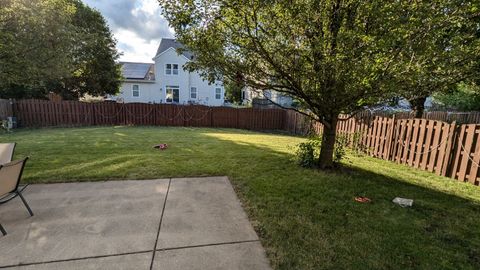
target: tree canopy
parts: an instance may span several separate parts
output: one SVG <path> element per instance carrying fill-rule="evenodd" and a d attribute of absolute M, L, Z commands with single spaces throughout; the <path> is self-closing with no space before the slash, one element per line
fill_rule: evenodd
<path fill-rule="evenodd" d="M 480 111 L 480 86 L 473 84 L 459 83 L 457 87 L 446 92 L 438 92 L 434 93 L 433 98 L 434 103 L 436 107 L 443 109 L 449 110 L 468 111 Z"/>
<path fill-rule="evenodd" d="M 121 76 L 120 68 L 116 61 L 119 55 L 115 47 L 115 41 L 102 15 L 97 11 L 85 5 L 79 0 L 4 0 L 0 4 L 0 98 L 45 98 L 49 91 L 57 93 L 68 99 L 81 97 L 87 93 L 95 96 L 115 93 L 119 90 Z"/>
<path fill-rule="evenodd" d="M 242 99 L 242 91 L 244 87 L 243 83 L 238 81 L 232 81 L 227 78 L 226 79 L 223 83 L 224 83 L 226 100 L 233 103 L 237 104 L 241 104 L 243 100 Z"/>
<path fill-rule="evenodd" d="M 397 89 L 396 95 L 400 95 L 408 99 L 416 111 L 418 117 L 422 116 L 426 98 L 433 94 L 450 93 L 456 89 L 459 83 L 470 83 L 480 79 L 480 21 L 480 2 L 474 1 L 456 0 L 452 1 L 435 1 L 431 4 L 412 3 L 411 9 L 406 11 L 405 16 L 413 12 L 417 15 L 409 21 L 409 28 L 420 33 L 419 38 L 415 40 L 406 40 L 405 49 L 398 57 L 399 62 L 398 69 L 394 74 L 393 87 Z"/>
<path fill-rule="evenodd" d="M 187 65 L 187 69 L 198 70 L 211 81 L 220 74 L 235 80 L 239 73 L 245 85 L 259 90 L 274 90 L 292 96 L 309 109 L 309 114 L 324 125 L 324 130 L 319 162 L 320 167 L 331 167 L 336 124 L 340 113 L 350 114 L 398 93 L 394 85 L 400 71 L 404 70 L 407 57 L 411 56 L 412 46 L 420 46 L 422 40 L 430 43 L 424 46 L 434 51 L 442 47 L 429 44 L 439 39 L 424 39 L 426 32 L 436 36 L 447 35 L 458 36 L 453 32 L 446 32 L 440 17 L 430 23 L 430 11 L 454 8 L 462 14 L 478 12 L 472 3 L 464 1 L 395 1 L 299 0 L 205 0 L 201 1 L 181 0 L 176 1 L 160 0 L 165 16 L 175 31 L 177 38 L 195 53 L 195 59 Z M 465 3 L 457 8 L 454 3 Z M 453 13 L 445 13 L 448 18 Z M 434 61 L 431 66 L 437 67 Z"/>

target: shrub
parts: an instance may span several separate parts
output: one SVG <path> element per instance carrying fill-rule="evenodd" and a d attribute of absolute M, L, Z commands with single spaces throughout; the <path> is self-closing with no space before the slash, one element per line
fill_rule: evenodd
<path fill-rule="evenodd" d="M 295 153 L 297 163 L 302 167 L 311 168 L 315 167 L 317 164 L 318 159 L 319 155 L 319 151 L 321 143 L 321 140 L 316 137 L 311 137 L 305 142 L 303 142 L 297 145 L 297 149 Z"/>
<path fill-rule="evenodd" d="M 352 138 L 351 148 L 352 148 L 354 154 L 358 155 L 356 156 L 361 156 L 368 152 L 368 148 L 362 143 L 362 139 L 363 135 L 361 132 L 357 131 L 358 132 L 353 133 Z"/>
<path fill-rule="evenodd" d="M 298 144 L 296 150 L 295 155 L 297 164 L 303 167 L 310 168 L 316 167 L 318 164 L 321 142 L 321 136 L 312 136 L 305 142 Z M 346 155 L 346 149 L 348 145 L 348 137 L 344 135 L 337 135 L 336 142 L 334 150 L 334 155 L 333 159 L 335 163 L 339 163 Z"/>
<path fill-rule="evenodd" d="M 334 163 L 338 163 L 343 159 L 346 154 L 346 148 L 348 145 L 348 138 L 347 136 L 342 134 L 338 134 L 336 138 L 336 142 L 335 142 L 333 159 Z"/>

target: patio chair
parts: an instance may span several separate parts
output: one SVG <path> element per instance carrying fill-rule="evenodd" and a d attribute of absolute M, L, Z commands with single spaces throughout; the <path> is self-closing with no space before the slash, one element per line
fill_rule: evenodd
<path fill-rule="evenodd" d="M 21 160 L 13 161 L 6 164 L 0 165 L 0 205 L 8 202 L 18 196 L 22 201 L 31 216 L 34 215 L 28 204 L 22 194 L 23 190 L 29 185 L 21 186 L 19 185 L 23 171 L 25 165 L 28 157 Z"/>
<path fill-rule="evenodd" d="M 13 155 L 15 149 L 16 143 L 0 143 L 0 164 L 4 164 L 8 163 L 12 161 Z"/>
<path fill-rule="evenodd" d="M 7 234 L 5 230 L 1 224 L 0 225 L 0 232 L 5 236 Z"/>

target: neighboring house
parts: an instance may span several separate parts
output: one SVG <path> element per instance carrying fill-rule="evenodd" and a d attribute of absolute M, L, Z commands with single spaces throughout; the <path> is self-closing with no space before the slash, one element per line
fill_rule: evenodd
<path fill-rule="evenodd" d="M 412 109 L 410 104 L 409 101 L 404 98 L 398 98 L 394 103 L 390 102 L 381 103 L 374 106 L 370 106 L 367 110 L 373 111 L 394 112 L 402 112 L 411 111 Z M 430 110 L 435 109 L 435 105 L 434 101 L 432 97 L 427 97 L 427 98 L 424 104 L 425 108 L 426 111 Z"/>
<path fill-rule="evenodd" d="M 242 95 L 243 103 L 246 104 L 258 105 L 264 107 L 271 107 L 276 106 L 272 103 L 278 104 L 284 107 L 291 107 L 293 101 L 292 97 L 283 94 L 273 90 L 267 90 L 263 91 L 254 89 L 248 87 L 242 90 Z"/>
<path fill-rule="evenodd" d="M 203 80 L 197 72 L 189 72 L 184 70 L 183 66 L 194 57 L 191 53 L 187 51 L 180 54 L 175 50 L 184 46 L 175 40 L 163 38 L 153 59 L 154 63 L 140 63 L 122 62 L 122 72 L 125 79 L 118 95 L 108 98 L 122 102 L 167 103 L 182 104 L 201 104 L 211 106 L 222 106 L 224 103 L 224 88 L 222 81 L 217 81 L 213 84 L 209 84 L 208 81 Z"/>
<path fill-rule="evenodd" d="M 160 103 L 162 99 L 159 88 L 155 79 L 155 64 L 149 63 L 121 62 L 122 67 L 121 67 L 124 80 L 122 83 L 119 94 L 114 97 L 110 97 L 120 102 L 145 102 Z"/>

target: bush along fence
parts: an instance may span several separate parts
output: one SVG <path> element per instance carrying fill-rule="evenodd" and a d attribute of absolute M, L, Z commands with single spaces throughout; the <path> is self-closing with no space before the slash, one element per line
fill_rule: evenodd
<path fill-rule="evenodd" d="M 126 125 L 178 126 L 235 128 L 257 130 L 277 130 L 299 135 L 322 134 L 322 125 L 299 113 L 280 109 L 268 109 L 213 107 L 197 105 L 152 104 L 136 103 L 88 103 L 73 101 L 64 101 L 56 102 L 40 100 L 28 100 L 8 101 L 0 100 L 0 112 L 17 117 L 18 127 L 83 126 Z M 348 139 L 350 146 L 364 150 L 368 155 L 413 167 L 474 184 L 479 186 L 480 148 L 480 124 L 467 124 L 430 119 L 437 117 L 445 120 L 446 114 L 430 114 L 428 119 L 412 119 L 408 114 L 388 116 L 364 112 L 351 118 L 345 118 L 338 122 L 337 129 L 338 136 L 344 136 Z M 476 116 L 471 116 L 469 120 L 474 120 Z"/>

